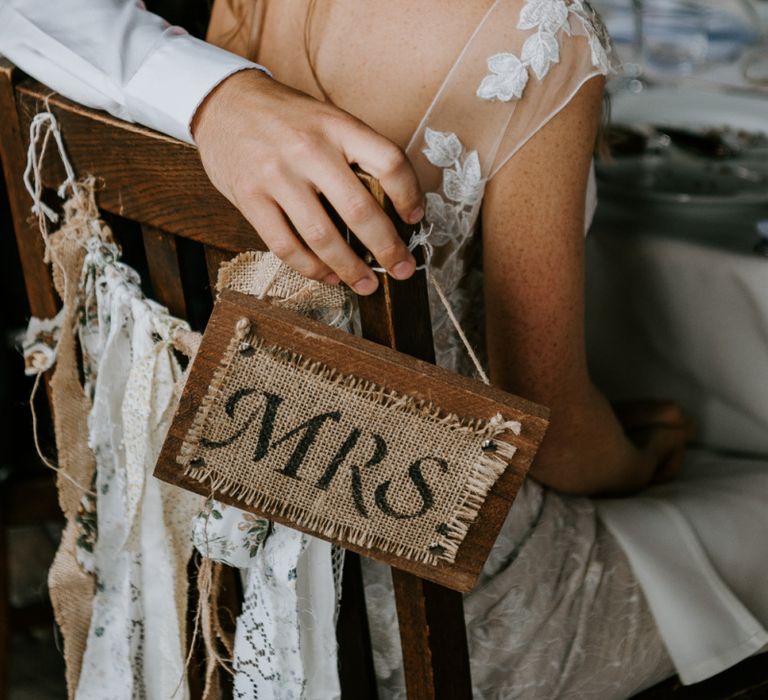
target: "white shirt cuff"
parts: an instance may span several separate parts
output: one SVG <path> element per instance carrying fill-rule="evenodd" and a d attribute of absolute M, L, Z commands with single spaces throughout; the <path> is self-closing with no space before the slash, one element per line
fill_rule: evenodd
<path fill-rule="evenodd" d="M 207 43 L 171 27 L 165 33 L 158 46 L 147 58 L 125 86 L 125 112 L 135 121 L 189 143 L 194 144 L 190 128 L 191 122 L 197 109 L 209 93 L 226 78 L 239 71 L 246 69 L 258 69 L 270 74 L 265 68 L 225 50 Z"/>

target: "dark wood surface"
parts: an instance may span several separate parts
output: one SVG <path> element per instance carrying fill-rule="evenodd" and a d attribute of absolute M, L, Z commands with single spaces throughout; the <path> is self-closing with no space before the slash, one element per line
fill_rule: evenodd
<path fill-rule="evenodd" d="M 28 127 L 20 122 L 17 114 L 14 88 L 19 75 L 12 64 L 0 56 L 0 155 L 13 228 L 24 280 L 24 285 L 31 314 L 44 318 L 53 317 L 57 311 L 57 297 L 53 288 L 51 275 L 44 261 L 44 247 L 35 219 L 30 216 L 31 200 L 21 180 L 27 158 L 21 132 Z M 11 506 L 26 497 L 34 497 L 27 508 L 43 522 L 58 517 L 60 513 L 52 478 L 46 474 L 41 480 L 25 481 L 19 484 L 7 483 L 0 486 L 4 491 L 0 511 L 0 617 L 0 699 L 5 698 L 8 690 L 10 645 L 10 638 L 20 622 L 35 621 L 19 619 L 19 612 L 11 609 L 9 597 L 9 563 L 10 553 L 7 537 L 7 527 L 25 522 L 24 515 Z M 6 460 L 9 461 L 13 450 L 7 449 Z M 36 458 L 24 467 L 38 463 Z M 3 235 L 11 235 L 10 231 L 3 231 Z"/>
<path fill-rule="evenodd" d="M 233 257 L 233 253 L 210 246 L 205 246 L 205 256 L 210 289 L 215 293 L 218 277 L 218 272 L 220 265 Z"/>
<path fill-rule="evenodd" d="M 415 575 L 397 568 L 391 568 L 397 611 L 407 693 L 410 698 L 420 700 L 470 700 L 472 693 L 471 674 L 462 593 L 422 579 Z M 381 345 L 399 350 L 426 362 L 434 362 L 435 358 L 425 274 L 418 271 L 406 284 L 393 282 L 386 274 L 378 273 L 381 288 L 377 294 L 359 299 L 364 337 Z M 399 219 L 378 182 L 369 180 L 367 184 L 375 198 L 394 222 L 402 240 L 408 241 L 414 230 Z M 419 249 L 414 252 L 418 263 L 424 262 Z M 358 243 L 356 248 L 361 255 L 366 252 Z M 337 220 L 337 226 L 342 227 L 344 223 Z"/>
<path fill-rule="evenodd" d="M 369 627 L 366 609 L 364 585 L 362 574 L 360 557 L 354 552 L 346 551 L 345 555 L 342 585 L 342 591 L 337 628 L 339 674 L 342 691 L 342 700 L 357 700 L 361 698 L 368 700 L 376 700 L 378 695 Z"/>
<path fill-rule="evenodd" d="M 305 357 L 322 362 L 346 374 L 359 377 L 400 393 L 432 401 L 447 411 L 465 417 L 489 418 L 499 412 L 510 420 L 519 420 L 523 426 L 521 436 L 506 438 L 518 447 L 511 464 L 496 484 L 459 550 L 455 564 L 427 565 L 374 549 L 370 550 L 341 540 L 333 540 L 345 547 L 461 591 L 467 591 L 472 588 L 543 436 L 546 426 L 546 409 L 496 389 L 454 374 L 435 366 L 272 305 L 251 296 L 225 289 L 221 295 L 209 323 L 175 418 L 168 435 L 155 471 L 159 478 L 203 495 L 209 494 L 210 487 L 184 475 L 175 460 L 240 317 L 248 317 L 258 336 L 268 344 L 289 348 Z M 296 527 L 288 518 L 247 506 L 224 494 L 215 494 L 218 499 Z M 319 531 L 311 534 L 324 537 Z"/>
<path fill-rule="evenodd" d="M 184 292 L 181 282 L 182 278 L 180 261 L 175 237 L 158 228 L 146 224 L 141 227 L 143 240 L 152 288 L 155 300 L 167 307 L 171 313 L 179 318 L 187 318 L 187 310 Z"/>
<path fill-rule="evenodd" d="M 26 146 L 25 133 L 28 129 L 28 122 L 21 123 L 17 115 L 14 88 L 15 78 L 13 65 L 0 56 L 0 152 L 14 227 L 31 313 L 42 318 L 54 317 L 57 311 L 57 297 L 54 291 L 50 272 L 44 260 L 44 246 L 35 218 L 30 215 L 31 200 L 24 187 L 22 177 L 26 162 Z"/>

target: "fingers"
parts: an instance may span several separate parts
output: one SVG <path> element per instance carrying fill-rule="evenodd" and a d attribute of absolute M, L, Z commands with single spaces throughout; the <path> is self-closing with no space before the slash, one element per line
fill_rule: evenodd
<path fill-rule="evenodd" d="M 657 456 L 657 468 L 653 478 L 653 482 L 661 482 L 670 480 L 678 473 L 683 464 L 685 453 L 686 434 L 684 429 L 678 428 L 659 428 L 651 431 L 647 438 L 647 449 Z"/>
<path fill-rule="evenodd" d="M 319 193 L 323 193 L 357 237 L 395 278 L 406 279 L 414 272 L 416 263 L 397 234 L 396 228 L 349 167 L 354 161 L 380 181 L 402 219 L 412 223 L 422 219 L 423 197 L 414 171 L 400 149 L 349 114 L 274 82 L 244 71 L 224 81 L 196 115 L 195 137 L 206 172 L 219 190 L 243 212 L 273 252 L 301 274 L 318 280 L 334 272 L 360 294 L 371 294 L 379 284 L 375 274 L 352 250 L 333 226 L 320 201 Z"/>
<path fill-rule="evenodd" d="M 411 276 L 415 270 L 416 264 L 415 259 L 399 236 L 393 223 L 359 179 L 341 158 L 331 158 L 329 164 L 322 167 L 315 175 L 315 185 L 326 197 L 331 205 L 361 242 L 368 248 L 378 263 L 397 279 L 405 279 Z M 321 255 L 330 265 L 330 260 Z"/>
<path fill-rule="evenodd" d="M 424 216 L 424 196 L 413 168 L 402 150 L 385 138 L 378 134 L 361 122 L 354 120 L 340 133 L 340 144 L 348 162 L 357 164 L 364 170 L 379 180 L 402 220 L 410 224 L 418 223 Z"/>
<path fill-rule="evenodd" d="M 373 293 L 378 286 L 378 281 L 374 272 L 356 255 L 337 229 L 320 203 L 315 191 L 307 184 L 294 183 L 278 194 L 278 202 L 292 222 L 302 239 L 322 262 L 333 271 L 358 294 L 365 295 Z"/>
<path fill-rule="evenodd" d="M 292 231 L 283 213 L 276 203 L 265 198 L 252 198 L 246 205 L 241 207 L 241 210 L 256 231 L 258 235 L 275 255 L 292 268 L 306 277 L 332 284 L 338 283 L 339 277 L 311 251 L 306 248 Z"/>
<path fill-rule="evenodd" d="M 681 407 L 675 401 L 647 399 L 630 401 L 618 402 L 613 405 L 615 413 L 624 427 L 630 429 L 637 427 L 665 426 L 674 427 L 681 427 L 686 425 L 690 420 L 684 413 Z"/>

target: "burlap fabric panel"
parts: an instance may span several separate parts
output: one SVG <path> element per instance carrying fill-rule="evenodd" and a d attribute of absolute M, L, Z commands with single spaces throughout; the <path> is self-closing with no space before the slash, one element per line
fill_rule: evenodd
<path fill-rule="evenodd" d="M 323 535 L 382 550 L 429 564 L 452 560 L 493 484 L 503 471 L 516 448 L 497 439 L 505 430 L 516 429 L 497 416 L 488 421 L 470 421 L 444 413 L 436 405 L 398 394 L 277 347 L 268 347 L 250 333 L 245 318 L 233 332 L 233 337 L 177 458 L 190 477 L 210 485 L 213 494 L 229 494 L 242 504 L 287 517 L 294 523 Z"/>
<path fill-rule="evenodd" d="M 281 262 L 279 258 L 271 253 L 256 251 L 250 251 L 241 254 L 220 266 L 217 281 L 217 290 L 228 289 L 255 296 L 263 296 L 266 300 L 306 316 L 314 317 L 320 314 L 338 312 L 351 303 L 350 293 L 341 285 L 327 285 L 304 277 Z"/>
<path fill-rule="evenodd" d="M 62 632 L 68 696 L 74 699 L 90 624 L 94 584 L 93 578 L 81 568 L 76 558 L 75 549 L 78 532 L 76 521 L 83 493 L 81 486 L 90 486 L 95 468 L 95 460 L 86 440 L 91 402 L 85 394 L 79 378 L 76 346 L 77 298 L 79 281 L 85 254 L 85 242 L 92 234 L 91 226 L 98 217 L 91 188 L 81 185 L 76 193 L 65 205 L 64 225 L 48 239 L 48 251 L 56 289 L 63 302 L 64 312 L 55 368 L 50 384 L 58 462 L 60 472 L 57 483 L 60 505 L 67 521 L 63 536 L 48 577 L 48 584 L 55 617 Z"/>

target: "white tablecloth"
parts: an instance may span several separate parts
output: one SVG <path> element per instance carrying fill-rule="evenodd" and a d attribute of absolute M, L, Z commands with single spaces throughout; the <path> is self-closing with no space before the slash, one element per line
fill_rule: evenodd
<path fill-rule="evenodd" d="M 768 643 L 768 448 L 768 259 L 671 238 L 598 232 L 588 238 L 587 286 L 588 344 L 593 376 L 611 398 L 675 398 L 700 422 L 699 448 L 690 453 L 683 473 L 674 483 L 653 487 L 637 497 L 598 502 L 598 513 L 622 546 L 645 593 L 664 641 L 683 683 L 702 681 L 760 650 Z"/>

